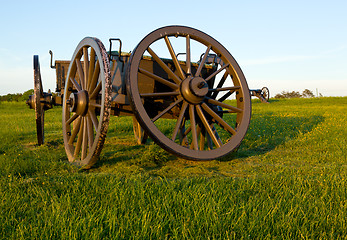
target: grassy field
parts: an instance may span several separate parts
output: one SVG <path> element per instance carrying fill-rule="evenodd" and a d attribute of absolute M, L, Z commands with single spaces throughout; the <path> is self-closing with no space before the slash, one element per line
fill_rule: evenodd
<path fill-rule="evenodd" d="M 137 145 L 133 136 L 131 117 L 111 118 L 109 131 L 100 160 L 95 167 L 87 171 L 81 171 L 68 163 L 63 146 L 61 123 L 61 107 L 45 112 L 45 146 L 35 146 L 36 138 L 34 112 L 21 103 L 0 103 L 0 239 L 347 239 L 347 97 L 341 98 L 324 98 L 272 100 L 270 104 L 262 104 L 257 100 L 253 100 L 253 112 L 250 128 L 238 152 L 218 160 L 203 162 L 189 161 L 172 156 L 151 142 L 145 145 Z"/>

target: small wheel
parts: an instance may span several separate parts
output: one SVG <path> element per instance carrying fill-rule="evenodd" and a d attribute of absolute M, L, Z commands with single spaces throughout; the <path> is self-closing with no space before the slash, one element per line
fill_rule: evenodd
<path fill-rule="evenodd" d="M 134 135 L 136 140 L 139 145 L 144 144 L 146 143 L 148 136 L 141 126 L 137 120 L 135 116 L 133 116 L 133 127 Z"/>
<path fill-rule="evenodd" d="M 268 102 L 270 97 L 269 89 L 267 87 L 263 87 L 261 90 L 261 94 L 264 99 Z"/>
<path fill-rule="evenodd" d="M 126 74 L 126 84 L 129 98 L 135 117 L 147 134 L 159 145 L 170 152 L 184 158 L 196 160 L 207 160 L 219 158 L 229 153 L 238 147 L 245 135 L 249 125 L 251 114 L 250 92 L 245 78 L 238 64 L 228 51 L 218 42 L 207 34 L 192 28 L 180 26 L 170 26 L 155 30 L 143 39 L 134 50 L 130 58 Z M 185 54 L 176 55 L 177 52 Z"/>
<path fill-rule="evenodd" d="M 34 74 L 34 105 L 35 111 L 36 125 L 37 135 L 38 145 L 42 145 L 44 142 L 44 105 L 40 103 L 42 98 L 43 100 L 44 96 L 41 77 L 40 70 L 39 58 L 38 54 L 33 56 Z"/>
<path fill-rule="evenodd" d="M 63 102 L 63 117 L 62 121 L 63 129 L 63 135 L 65 148 L 69 161 L 86 168 L 90 167 L 97 161 L 103 146 L 107 131 L 110 116 L 111 90 L 111 81 L 109 63 L 108 57 L 104 46 L 101 41 L 95 38 L 86 37 L 80 42 L 75 51 L 69 66 L 65 87 Z"/>

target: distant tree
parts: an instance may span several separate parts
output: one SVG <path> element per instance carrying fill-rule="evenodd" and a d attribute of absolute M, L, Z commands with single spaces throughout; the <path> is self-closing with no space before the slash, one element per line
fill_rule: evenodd
<path fill-rule="evenodd" d="M 298 92 L 296 91 L 289 92 L 283 91 L 279 94 L 275 95 L 275 98 L 299 98 L 303 96 Z"/>
<path fill-rule="evenodd" d="M 283 91 L 282 93 L 279 93 L 274 96 L 274 98 L 285 98 L 284 94 L 283 96 Z"/>
<path fill-rule="evenodd" d="M 314 96 L 313 92 L 308 89 L 306 89 L 302 92 L 302 96 L 305 98 L 310 98 L 314 97 Z"/>
<path fill-rule="evenodd" d="M 293 91 L 289 93 L 288 94 L 288 98 L 299 98 L 303 96 L 297 91 Z"/>
<path fill-rule="evenodd" d="M 25 91 L 22 95 L 21 97 L 21 101 L 25 101 L 29 99 L 29 96 L 34 94 L 34 90 L 32 89 Z"/>

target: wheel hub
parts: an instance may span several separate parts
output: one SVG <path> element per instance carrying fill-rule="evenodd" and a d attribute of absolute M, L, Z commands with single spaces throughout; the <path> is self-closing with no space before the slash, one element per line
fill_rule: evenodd
<path fill-rule="evenodd" d="M 198 104 L 202 102 L 208 92 L 208 85 L 206 81 L 203 78 L 199 77 L 189 77 L 182 81 L 181 86 L 181 93 L 185 100 L 192 104 Z"/>
<path fill-rule="evenodd" d="M 67 99 L 67 103 L 70 107 L 70 112 L 76 112 L 76 114 L 84 116 L 87 112 L 88 110 L 88 106 L 89 100 L 88 93 L 86 90 L 82 90 L 76 93 L 71 93 L 69 99 Z"/>

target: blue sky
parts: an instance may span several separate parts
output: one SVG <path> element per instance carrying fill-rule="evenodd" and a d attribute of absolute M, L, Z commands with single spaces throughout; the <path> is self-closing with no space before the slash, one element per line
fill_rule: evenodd
<path fill-rule="evenodd" d="M 151 31 L 166 25 L 183 25 L 196 28 L 212 36 L 225 46 L 238 62 L 244 73 L 251 89 L 267 86 L 272 96 L 283 91 L 302 91 L 307 88 L 316 93 L 317 91 L 325 96 L 347 96 L 347 1 L 343 0 L 322 1 L 318 0 L 264 1 L 247 0 L 193 1 L 142 1 L 96 1 L 77 1 L 72 0 L 50 1 L 2 1 L 0 11 L 0 95 L 23 92 L 33 87 L 32 55 L 38 54 L 40 58 L 41 72 L 45 91 L 49 88 L 54 91 L 55 87 L 55 71 L 49 68 L 50 56 L 47 52 L 51 49 L 54 53 L 54 59 L 69 60 L 80 40 L 87 36 L 93 36 L 102 40 L 108 50 L 108 39 L 112 37 L 122 38 L 124 51 L 132 51 L 138 42 Z"/>

